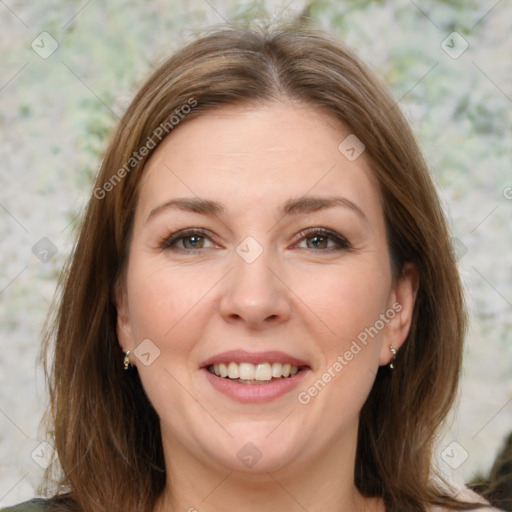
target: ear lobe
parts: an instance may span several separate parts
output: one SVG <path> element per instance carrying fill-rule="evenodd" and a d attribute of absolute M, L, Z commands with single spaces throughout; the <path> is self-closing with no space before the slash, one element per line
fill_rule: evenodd
<path fill-rule="evenodd" d="M 410 263 L 406 263 L 400 276 L 397 280 L 390 296 L 390 308 L 396 313 L 386 326 L 384 333 L 379 363 L 381 365 L 386 365 L 392 360 L 393 356 L 389 346 L 392 346 L 397 352 L 405 341 L 409 332 L 411 326 L 416 298 L 419 285 L 419 279 L 417 270 L 414 264 Z"/>
<path fill-rule="evenodd" d="M 127 301 L 125 288 L 119 280 L 114 284 L 113 291 L 113 300 L 117 310 L 116 331 L 118 342 L 123 351 L 133 350 L 133 348 Z"/>

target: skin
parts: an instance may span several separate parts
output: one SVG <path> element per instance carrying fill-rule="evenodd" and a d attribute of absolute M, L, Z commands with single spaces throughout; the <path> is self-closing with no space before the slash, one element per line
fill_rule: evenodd
<path fill-rule="evenodd" d="M 123 351 L 131 350 L 130 362 L 137 367 L 145 390 L 160 418 L 168 478 L 166 488 L 154 510 L 247 511 L 384 511 L 382 500 L 363 498 L 355 487 L 353 476 L 359 412 L 373 385 L 378 366 L 391 362 L 390 344 L 398 350 L 408 334 L 417 287 L 415 268 L 407 264 L 402 279 L 392 280 L 383 213 L 377 186 L 364 154 L 351 163 L 337 148 L 349 132 L 336 118 L 311 106 L 285 100 L 246 108 L 227 107 L 208 112 L 180 124 L 153 154 L 145 169 L 136 210 L 126 280 L 114 288 L 118 313 L 117 334 Z M 311 370 L 298 388 L 271 402 L 258 404 L 239 404 L 215 390 L 199 369 L 201 361 L 232 348 L 252 352 L 279 350 L 308 361 Z M 307 405 L 299 403 L 297 394 L 308 389 L 351 345 L 352 341 L 398 301 L 402 308 Z M 366 221 L 348 207 L 338 207 L 285 216 L 280 211 L 285 200 L 305 196 L 345 196 L 363 211 Z M 146 219 L 154 208 L 176 197 L 204 198 L 224 203 L 225 212 L 214 216 L 168 208 Z M 234 249 L 249 235 L 264 249 L 255 262 L 247 263 Z M 179 230 L 204 227 L 207 237 L 179 239 L 171 248 L 162 249 L 159 242 Z M 339 247 L 334 240 L 315 238 L 315 234 L 299 235 L 302 230 L 323 227 L 348 238 L 350 249 Z M 147 367 L 134 354 L 135 348 L 148 338 L 161 352 Z M 249 441 L 258 448 L 262 458 L 250 469 L 239 460 L 236 453 Z"/>

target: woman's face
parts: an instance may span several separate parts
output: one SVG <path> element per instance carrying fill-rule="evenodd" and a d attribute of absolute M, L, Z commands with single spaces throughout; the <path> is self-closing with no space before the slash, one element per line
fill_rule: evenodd
<path fill-rule="evenodd" d="M 312 107 L 291 103 L 272 103 L 248 109 L 223 108 L 209 112 L 180 124 L 155 152 L 145 168 L 136 209 L 125 287 L 116 288 L 119 342 L 137 368 L 146 392 L 160 418 L 164 447 L 176 459 L 189 457 L 212 467 L 243 471 L 275 471 L 287 468 L 313 467 L 314 461 L 354 457 L 359 412 L 369 393 L 378 368 L 392 360 L 389 344 L 398 349 L 408 333 L 415 292 L 413 271 L 394 283 L 391 276 L 382 205 L 369 165 L 352 137 L 339 146 L 350 133 L 335 118 Z"/>

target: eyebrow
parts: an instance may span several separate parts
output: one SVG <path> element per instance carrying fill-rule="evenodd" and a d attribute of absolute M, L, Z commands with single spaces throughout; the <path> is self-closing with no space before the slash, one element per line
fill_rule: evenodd
<path fill-rule="evenodd" d="M 285 216 L 309 213 L 325 209 L 336 207 L 344 207 L 349 209 L 356 213 L 361 219 L 368 223 L 368 219 L 360 207 L 349 199 L 338 196 L 320 197 L 322 196 L 305 196 L 303 197 L 287 200 L 283 205 L 282 212 Z M 225 208 L 221 203 L 207 199 L 197 198 L 175 198 L 167 201 L 151 210 L 146 219 L 145 223 L 158 214 L 171 209 L 178 209 L 183 211 L 199 213 L 204 215 L 215 216 L 221 215 L 225 212 Z"/>

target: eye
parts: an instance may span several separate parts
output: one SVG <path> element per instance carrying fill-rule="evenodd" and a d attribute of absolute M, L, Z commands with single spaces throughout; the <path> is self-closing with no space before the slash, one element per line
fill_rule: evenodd
<path fill-rule="evenodd" d="M 311 249 L 315 250 L 318 249 L 323 252 L 329 252 L 350 249 L 351 246 L 347 239 L 341 235 L 333 231 L 323 228 L 314 228 L 302 231 L 298 234 L 302 238 L 301 241 L 306 241 L 306 247 L 298 247 L 302 249 Z M 334 242 L 330 246 L 329 242 Z"/>
<path fill-rule="evenodd" d="M 329 252 L 350 249 L 351 245 L 345 237 L 333 231 L 323 228 L 313 228 L 311 229 L 302 231 L 297 235 L 301 238 L 300 243 L 294 246 L 301 249 L 311 249 L 317 252 Z M 208 249 L 215 246 L 212 241 L 212 246 L 205 246 L 206 241 L 211 241 L 206 229 L 202 228 L 196 228 L 179 231 L 162 239 L 159 244 L 159 248 L 165 250 L 171 250 L 187 252 L 192 252 L 196 250 Z M 304 240 L 306 243 L 306 247 L 299 247 Z"/>
<path fill-rule="evenodd" d="M 162 249 L 184 251 L 191 251 L 199 249 L 205 249 L 205 240 L 209 240 L 205 229 L 201 228 L 183 230 L 164 238 L 160 241 L 159 246 Z"/>

